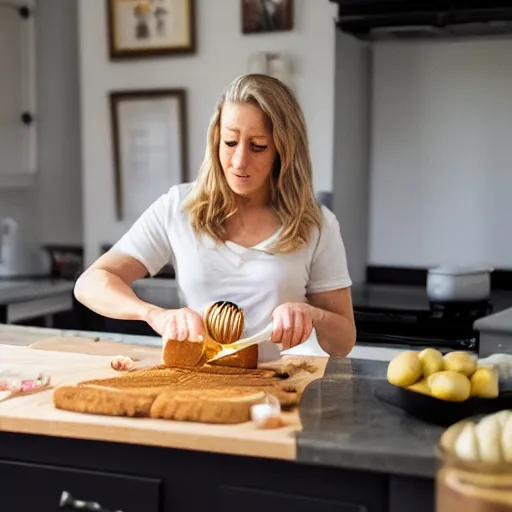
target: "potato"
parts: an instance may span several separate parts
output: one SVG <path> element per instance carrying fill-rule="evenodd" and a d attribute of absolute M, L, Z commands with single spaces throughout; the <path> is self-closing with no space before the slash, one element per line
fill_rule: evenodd
<path fill-rule="evenodd" d="M 417 382 L 407 387 L 408 390 L 429 396 L 431 395 L 431 392 L 429 387 L 428 384 L 427 378 L 423 378 Z"/>
<path fill-rule="evenodd" d="M 420 361 L 418 356 L 418 352 L 414 351 L 404 351 L 400 353 L 388 364 L 387 375 L 388 382 L 399 387 L 407 387 L 417 382 L 422 376 L 422 370 Z"/>
<path fill-rule="evenodd" d="M 475 358 L 467 352 L 461 351 L 454 351 L 444 355 L 444 370 L 451 371 L 463 374 L 467 377 L 470 377 L 475 371 L 477 367 L 477 362 Z"/>
<path fill-rule="evenodd" d="M 422 372 L 425 377 L 427 377 L 444 369 L 444 361 L 442 353 L 435 349 L 431 348 L 423 349 L 419 354 L 419 358 L 422 366 Z"/>
<path fill-rule="evenodd" d="M 490 399 L 498 397 L 499 393 L 499 379 L 498 372 L 491 366 L 479 366 L 470 378 L 471 384 L 471 396 L 476 397 Z"/>
<path fill-rule="evenodd" d="M 470 380 L 465 376 L 463 374 L 452 371 L 441 371 L 428 377 L 428 385 L 431 391 L 431 395 L 436 398 L 447 401 L 456 402 L 461 402 L 466 400 L 470 397 L 471 387 Z"/>

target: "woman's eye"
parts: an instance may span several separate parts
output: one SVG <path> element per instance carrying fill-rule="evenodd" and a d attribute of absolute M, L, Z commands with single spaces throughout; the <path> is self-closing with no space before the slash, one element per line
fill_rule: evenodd
<path fill-rule="evenodd" d="M 225 141 L 225 144 L 230 147 L 232 147 L 236 146 L 236 141 Z"/>
<path fill-rule="evenodd" d="M 253 150 L 259 152 L 264 151 L 267 147 L 268 146 L 262 145 L 252 144 L 252 146 Z"/>

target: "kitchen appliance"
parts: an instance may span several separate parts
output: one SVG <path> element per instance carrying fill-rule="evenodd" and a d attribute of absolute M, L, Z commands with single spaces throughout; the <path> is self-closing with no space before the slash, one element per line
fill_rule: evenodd
<path fill-rule="evenodd" d="M 489 268 L 469 267 L 457 267 L 443 266 L 428 270 L 427 277 L 427 294 L 430 300 L 436 302 L 443 302 L 484 301 L 489 298 L 491 287 L 491 273 L 493 269 Z"/>
<path fill-rule="evenodd" d="M 500 35 L 512 33 L 512 5 L 498 0 L 474 0 L 470 2 L 443 0 L 329 0 L 338 4 L 338 13 L 336 23 L 340 30 L 363 40 L 399 40 L 420 38 L 461 37 L 480 35 Z"/>
<path fill-rule="evenodd" d="M 6 218 L 0 222 L 0 278 L 32 277 L 37 276 L 46 276 L 50 274 L 51 268 L 51 259 L 49 254 L 37 243 L 24 241 L 20 235 L 18 225 L 14 219 Z"/>
<path fill-rule="evenodd" d="M 474 329 L 474 324 L 477 319 L 490 315 L 494 309 L 492 297 L 486 300 L 437 302 L 429 300 L 425 287 L 417 286 L 398 286 L 366 285 L 361 287 L 354 287 L 353 292 L 354 313 L 357 331 L 357 344 L 393 348 L 420 348 L 434 347 L 444 353 L 453 350 L 467 350 L 479 354 L 480 344 L 479 332 Z"/>

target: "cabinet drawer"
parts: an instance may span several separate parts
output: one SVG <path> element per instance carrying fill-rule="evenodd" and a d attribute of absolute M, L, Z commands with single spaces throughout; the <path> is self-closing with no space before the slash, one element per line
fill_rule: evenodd
<path fill-rule="evenodd" d="M 221 486 L 218 493 L 216 510 L 224 512 L 260 512 L 266 510 L 286 510 L 296 512 L 369 512 L 366 506 L 360 504 L 287 493 L 231 486 Z"/>
<path fill-rule="evenodd" d="M 73 507 L 61 508 L 60 504 L 63 492 L 67 492 L 76 500 L 99 503 L 102 507 L 98 512 L 103 510 L 121 512 L 159 512 L 160 480 L 155 479 L 130 476 L 43 465 L 0 461 L 0 495 L 2 502 L 1 509 L 10 512 L 58 512 L 64 510 L 74 510 Z M 94 508 L 83 508 L 80 510 L 94 510 Z"/>

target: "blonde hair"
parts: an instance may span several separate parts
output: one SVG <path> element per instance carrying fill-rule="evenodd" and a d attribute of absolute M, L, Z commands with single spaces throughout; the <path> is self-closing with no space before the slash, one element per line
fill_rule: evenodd
<path fill-rule="evenodd" d="M 271 178 L 271 190 L 269 206 L 274 210 L 280 221 L 282 228 L 279 236 L 271 249 L 277 252 L 292 252 L 307 243 L 315 226 L 321 229 L 321 210 L 314 194 L 312 182 L 312 169 L 306 125 L 302 111 L 291 90 L 280 81 L 269 76 L 257 74 L 247 74 L 237 78 L 227 86 L 219 100 L 208 129 L 206 153 L 195 185 L 184 205 L 184 210 L 189 212 L 193 229 L 198 233 L 208 234 L 217 241 L 224 241 L 226 236 L 225 221 L 237 211 L 236 197 L 228 185 L 219 158 L 220 130 L 221 113 L 224 102 L 243 103 L 250 103 L 258 106 L 269 119 L 277 155 Z"/>

